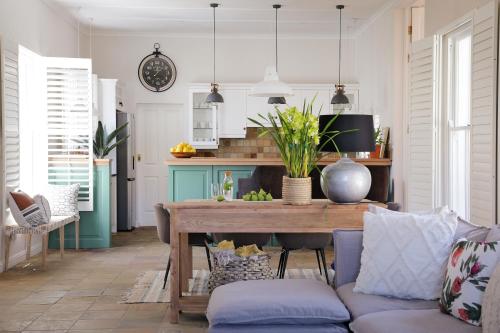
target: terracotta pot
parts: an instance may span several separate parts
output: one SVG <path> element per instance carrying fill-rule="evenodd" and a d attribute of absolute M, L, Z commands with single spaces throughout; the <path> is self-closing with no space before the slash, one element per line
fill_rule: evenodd
<path fill-rule="evenodd" d="M 311 178 L 290 178 L 286 176 L 283 176 L 282 199 L 284 204 L 297 205 L 307 205 L 311 204 L 312 198 L 312 191 Z"/>
<path fill-rule="evenodd" d="M 376 145 L 376 150 L 374 152 L 370 152 L 370 158 L 380 158 L 381 145 L 379 144 Z"/>

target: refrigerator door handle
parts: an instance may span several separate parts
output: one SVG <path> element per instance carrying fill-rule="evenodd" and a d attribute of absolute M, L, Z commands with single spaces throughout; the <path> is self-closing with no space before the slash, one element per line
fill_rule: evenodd
<path fill-rule="evenodd" d="M 135 181 L 135 178 L 127 178 L 127 181 Z"/>

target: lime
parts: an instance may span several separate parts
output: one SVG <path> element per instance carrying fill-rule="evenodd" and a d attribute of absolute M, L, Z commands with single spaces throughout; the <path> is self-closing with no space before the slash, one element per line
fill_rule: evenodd
<path fill-rule="evenodd" d="M 219 203 L 220 202 L 224 201 L 224 196 L 222 195 L 218 195 L 216 199 Z"/>

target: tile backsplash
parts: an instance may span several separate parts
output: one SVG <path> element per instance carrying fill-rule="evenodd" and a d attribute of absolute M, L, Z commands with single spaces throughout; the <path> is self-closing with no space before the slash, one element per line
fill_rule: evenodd
<path fill-rule="evenodd" d="M 279 158 L 280 156 L 277 148 L 272 138 L 268 135 L 259 138 L 259 128 L 247 128 L 247 134 L 245 139 L 219 139 L 219 148 L 210 150 L 198 150 L 198 156 L 214 156 L 220 158 Z"/>

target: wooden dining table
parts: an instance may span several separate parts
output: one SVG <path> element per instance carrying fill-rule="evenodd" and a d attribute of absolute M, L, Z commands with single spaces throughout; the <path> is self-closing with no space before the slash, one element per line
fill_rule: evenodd
<path fill-rule="evenodd" d="M 363 214 L 367 209 L 369 203 L 380 204 L 373 202 L 362 202 L 358 204 L 342 205 L 333 203 L 327 200 L 313 200 L 311 205 L 299 206 L 286 205 L 280 200 L 275 200 L 268 202 L 248 202 L 239 200 L 219 202 L 211 200 L 192 201 L 165 203 L 164 208 L 170 210 L 170 245 L 171 251 L 170 288 L 171 296 L 170 323 L 178 323 L 180 312 L 199 313 L 205 313 L 208 303 L 208 295 L 198 296 L 187 295 L 182 293 L 188 291 L 189 285 L 189 279 L 192 275 L 192 251 L 188 244 L 188 233 L 329 233 L 336 229 L 362 229 L 363 223 Z"/>

